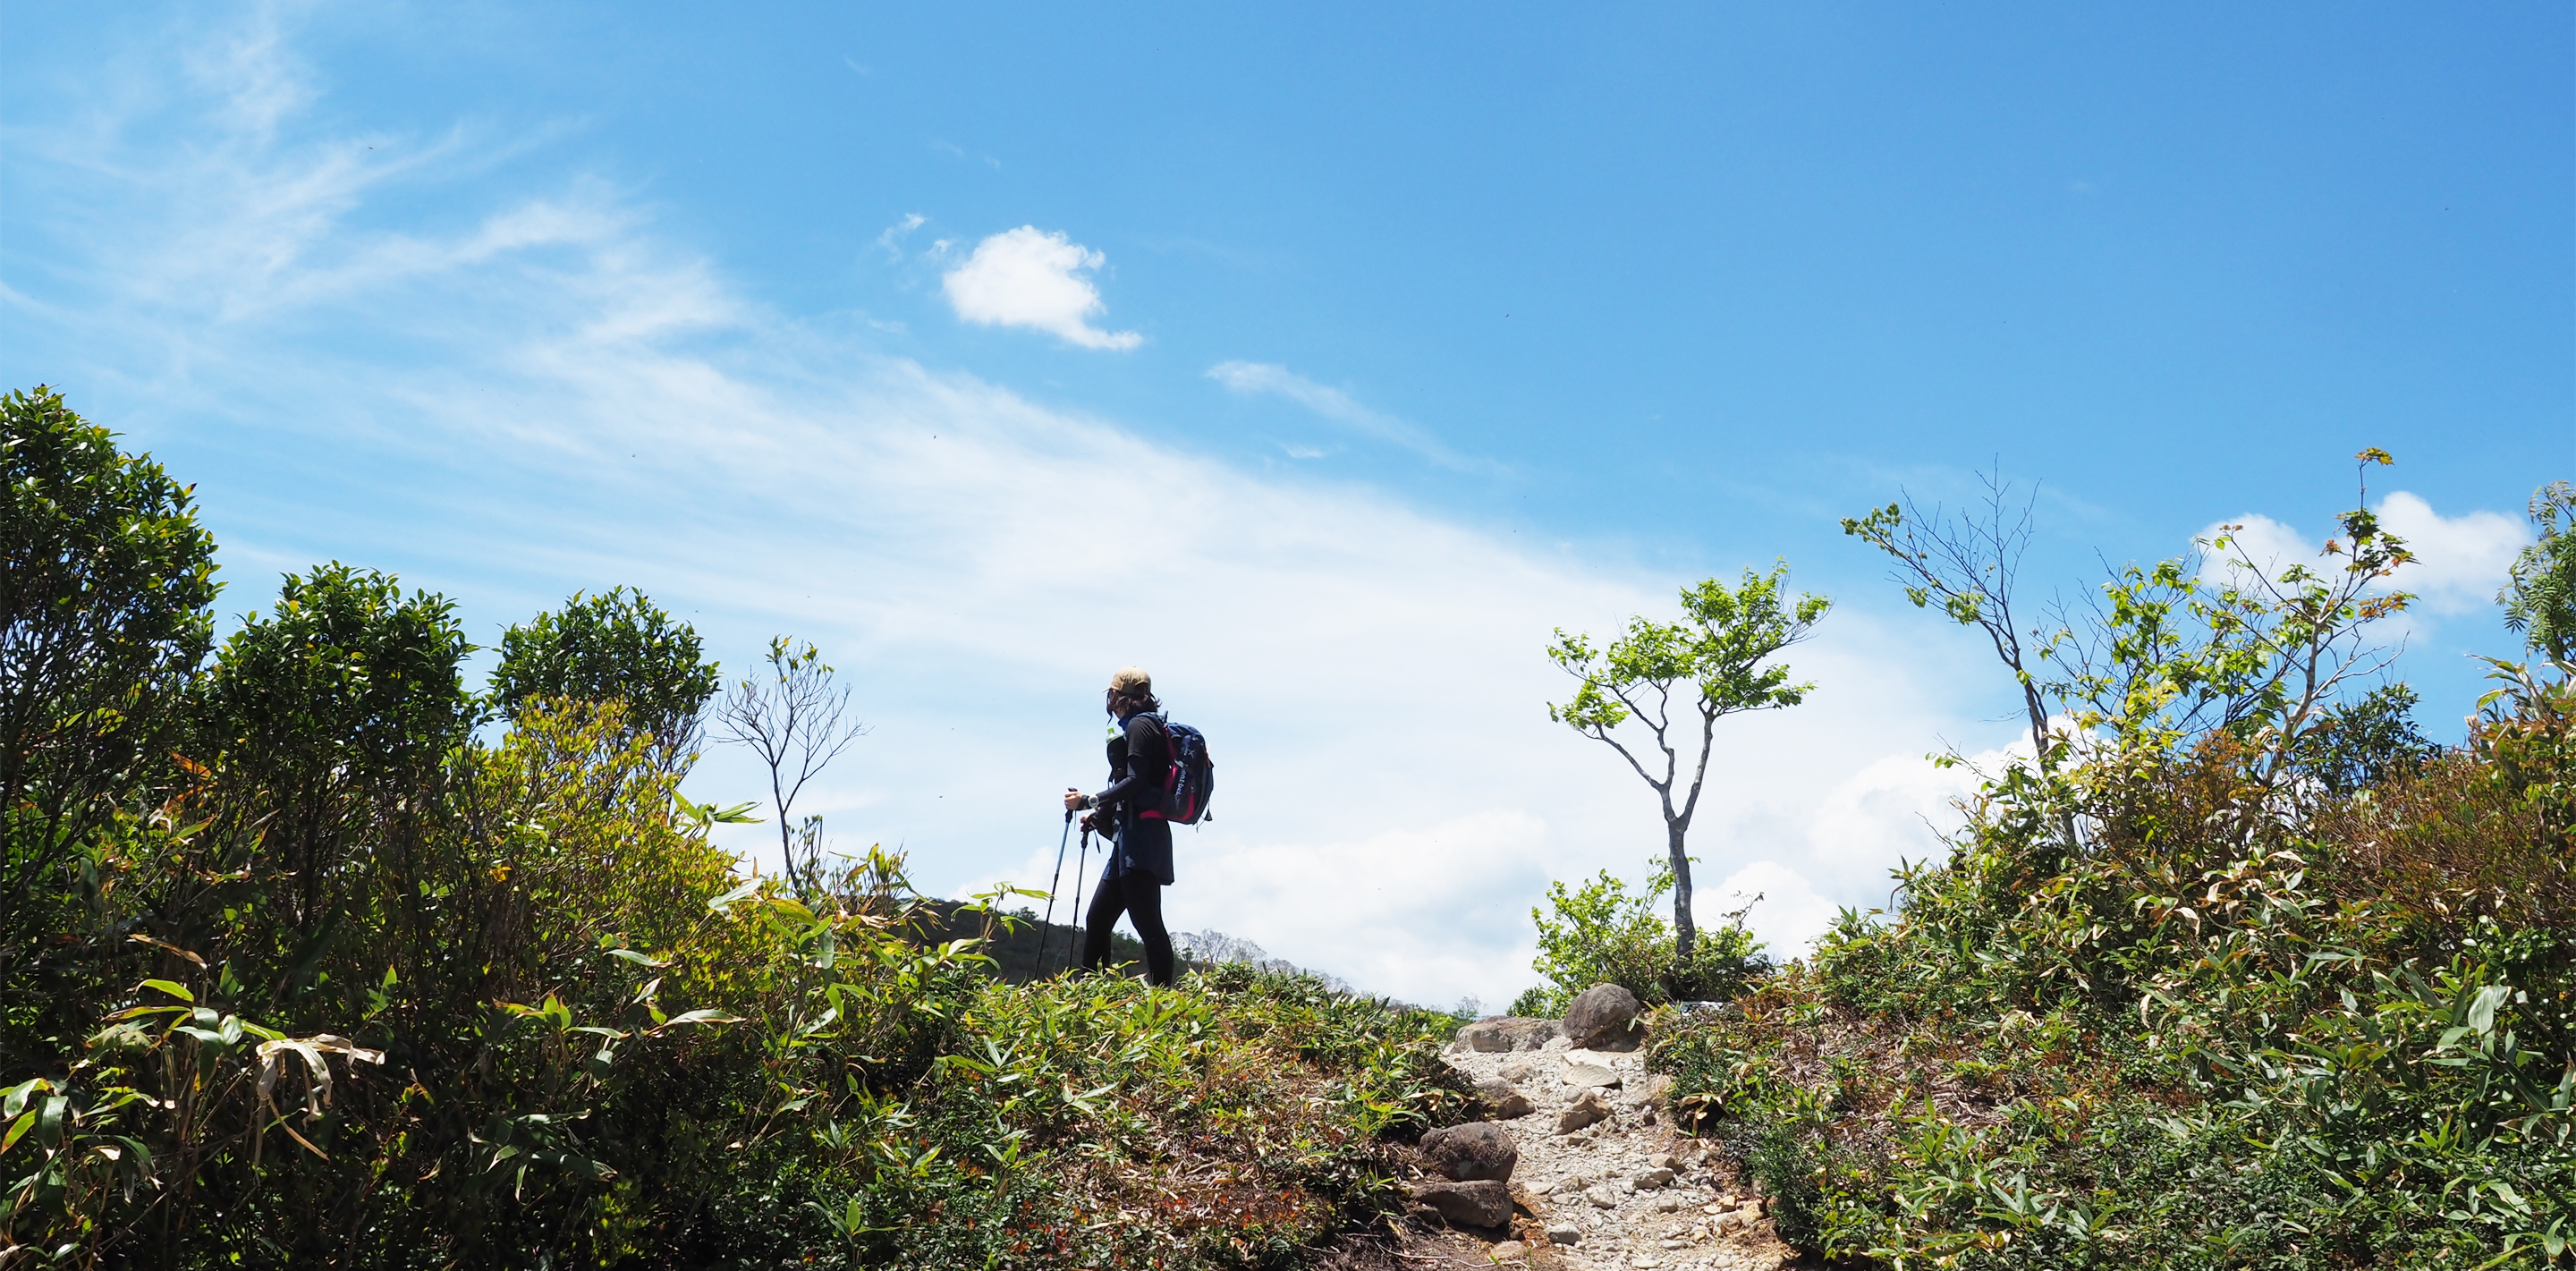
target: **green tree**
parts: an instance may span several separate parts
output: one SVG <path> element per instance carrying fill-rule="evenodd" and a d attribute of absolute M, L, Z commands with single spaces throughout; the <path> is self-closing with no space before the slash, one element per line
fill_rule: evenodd
<path fill-rule="evenodd" d="M 405 852 L 440 806 L 445 762 L 469 735 L 477 713 L 462 683 L 460 663 L 470 651 L 446 598 L 419 590 L 406 597 L 394 576 L 334 563 L 285 580 L 273 613 L 253 616 L 225 642 L 205 687 L 200 711 L 200 760 L 217 773 L 225 810 L 220 830 L 250 855 L 240 866 L 281 881 L 268 895 L 286 904 L 282 925 L 294 933 L 296 977 L 315 964 L 373 865 Z"/>
<path fill-rule="evenodd" d="M 1684 620 L 1669 624 L 1633 616 L 1624 635 L 1597 650 L 1587 636 L 1556 631 L 1549 658 L 1579 682 L 1569 702 L 1548 705 L 1549 718 L 1613 748 L 1658 795 L 1667 830 L 1667 848 L 1673 876 L 1676 954 L 1687 963 L 1697 940 L 1686 837 L 1703 789 L 1715 721 L 1728 715 L 1798 705 L 1814 685 L 1790 682 L 1788 668 L 1770 662 L 1778 652 L 1804 639 L 1831 605 L 1827 598 L 1807 594 L 1784 606 L 1785 563 L 1766 575 L 1748 569 L 1735 589 L 1712 577 L 1680 591 Z M 1642 727 L 1661 755 L 1660 773 L 1648 767 L 1616 730 L 1633 721 Z M 1687 787 L 1681 785 L 1682 750 L 1675 742 L 1687 742 L 1692 713 L 1699 723 Z M 1675 719 L 1673 697 L 1678 690 L 1686 697 L 1685 714 Z"/>
<path fill-rule="evenodd" d="M 57 907 L 74 883 L 64 872 L 97 822 L 168 766 L 165 740 L 186 684 L 211 645 L 211 605 L 217 593 L 212 537 L 198 524 L 190 492 L 147 457 L 120 452 L 113 434 L 67 409 L 60 395 L 43 386 L 0 396 L 0 982 L 14 999 L 25 965 L 56 950 Z"/>
<path fill-rule="evenodd" d="M 2345 796 L 2415 774 L 2443 749 L 2422 734 L 2412 715 L 2419 695 L 2403 681 L 2375 687 L 2358 699 L 2329 708 L 2321 724 L 2308 735 L 2303 763 L 2328 792 Z"/>
<path fill-rule="evenodd" d="M 2528 648 L 2560 663 L 2576 661 L 2576 486 L 2557 480 L 2534 492 L 2528 510 L 2538 532 L 2537 540 L 2523 548 L 2512 565 L 2508 582 L 2497 594 L 2509 629 L 2525 634 Z"/>
<path fill-rule="evenodd" d="M 2337 780 L 2382 761 L 2348 749 L 2379 727 L 2376 742 L 2398 747 L 2404 740 L 2386 729 L 2386 699 L 2368 715 L 2330 714 L 2350 686 L 2386 669 L 2394 653 L 2370 641 L 2368 627 L 2410 603 L 2388 580 L 2414 558 L 2368 508 L 2366 480 L 2359 483 L 2361 505 L 2338 517 L 2344 535 L 2325 544 L 2326 565 L 2257 561 L 2229 525 L 2182 557 L 2114 569 L 2088 614 L 2057 606 L 2044 624 L 2014 610 L 2013 589 L 2019 560 L 2031 537 L 2027 502 L 2013 506 L 2009 485 L 1989 476 L 1985 504 L 1953 517 L 1936 508 L 1928 516 L 1909 498 L 1843 522 L 1845 532 L 1888 552 L 1908 600 L 1985 633 L 2020 690 L 2037 761 L 2021 811 L 2043 816 L 2061 852 L 2083 851 L 2073 795 L 2062 774 L 2090 748 L 2152 757 L 2221 733 L 2263 757 L 2253 768 L 2271 789 L 2318 761 L 2337 765 Z M 2354 456 L 2360 472 L 2394 463 L 2386 451 L 2369 447 Z M 2343 729 L 2344 741 L 2330 744 L 2320 733 L 2331 722 Z"/>
<path fill-rule="evenodd" d="M 718 665 L 702 659 L 700 637 L 688 623 L 677 621 L 641 593 L 620 586 L 593 597 L 576 592 L 559 611 L 541 614 L 524 626 L 513 626 L 503 634 L 500 661 L 491 680 L 494 704 L 515 722 L 529 706 L 548 700 L 624 703 L 628 727 L 653 737 L 656 753 L 669 762 L 683 762 L 695 744 L 706 704 L 720 686 Z"/>

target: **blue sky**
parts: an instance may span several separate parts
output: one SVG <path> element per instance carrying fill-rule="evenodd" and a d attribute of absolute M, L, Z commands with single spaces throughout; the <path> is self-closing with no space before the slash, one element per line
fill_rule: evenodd
<path fill-rule="evenodd" d="M 1698 840 L 1712 883 L 1766 892 L 1755 923 L 1791 948 L 1837 903 L 1883 902 L 1887 864 L 1929 851 L 1951 781 L 1921 756 L 2009 740 L 2010 688 L 1967 643 L 1906 608 L 1836 522 L 1903 489 L 1955 500 L 1989 462 L 2041 490 L 2033 586 L 2079 593 L 2107 560 L 2168 556 L 2215 522 L 2251 517 L 2266 544 L 2315 543 L 2352 499 L 2355 449 L 2395 451 L 2372 490 L 2425 556 L 2399 671 L 2425 689 L 2427 726 L 2451 736 L 2479 685 L 2465 653 L 2511 648 L 2487 603 L 2532 487 L 2576 472 L 2575 103 L 2566 8 L 1860 6 L 1141 10 L 796 6 L 79 6 L 6 2 L 0 30 L 0 383 L 47 382 L 197 483 L 224 552 L 227 613 L 265 603 L 278 572 L 337 557 L 454 595 L 479 643 L 576 588 L 637 583 L 700 624 L 731 669 L 784 629 L 822 642 L 876 726 L 820 796 L 836 838 L 904 843 L 935 890 L 1019 877 L 1052 859 L 1048 791 L 1097 780 L 1097 683 L 1137 660 L 1214 739 L 1230 798 L 1184 852 L 1174 922 L 1228 931 L 1365 985 L 1427 1000 L 1504 999 L 1528 980 L 1529 908 L 1547 878 L 1636 866 L 1661 838 L 1647 795 L 1606 753 L 1546 724 L 1545 634 L 1664 608 L 1679 582 L 1783 558 L 1842 606 L 1795 663 L 1824 687 L 1798 712 L 1730 725 Z M 696 779 L 705 795 L 748 795 L 740 757 L 718 753 Z"/>

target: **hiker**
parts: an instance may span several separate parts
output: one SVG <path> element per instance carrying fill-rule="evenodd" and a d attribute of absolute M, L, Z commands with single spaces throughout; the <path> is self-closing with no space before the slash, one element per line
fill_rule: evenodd
<path fill-rule="evenodd" d="M 1123 911 L 1143 942 L 1149 981 L 1167 987 L 1174 982 L 1175 953 L 1162 918 L 1161 889 L 1175 881 L 1170 822 L 1140 814 L 1155 808 L 1170 761 L 1170 739 L 1147 671 L 1131 666 L 1115 672 L 1106 694 L 1106 710 L 1120 726 L 1107 745 L 1111 784 L 1094 796 L 1069 788 L 1064 797 L 1067 811 L 1092 810 L 1083 825 L 1112 839 L 1105 870 L 1087 912 L 1083 966 L 1087 971 L 1106 964 L 1112 949 L 1112 929 Z"/>

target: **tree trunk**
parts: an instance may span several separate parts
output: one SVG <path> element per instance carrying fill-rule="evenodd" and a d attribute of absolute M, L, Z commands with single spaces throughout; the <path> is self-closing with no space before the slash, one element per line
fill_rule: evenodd
<path fill-rule="evenodd" d="M 1685 847 L 1686 827 L 1678 822 L 1668 822 L 1668 845 L 1675 882 L 1674 900 L 1675 914 L 1676 952 L 1679 961 L 1687 962 L 1695 946 L 1696 930 L 1692 912 L 1693 891 L 1689 860 Z"/>

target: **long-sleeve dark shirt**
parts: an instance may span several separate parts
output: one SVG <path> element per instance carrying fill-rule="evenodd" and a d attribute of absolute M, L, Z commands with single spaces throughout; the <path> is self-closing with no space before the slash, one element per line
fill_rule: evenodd
<path fill-rule="evenodd" d="M 1133 869 L 1169 886 L 1174 880 L 1170 823 L 1139 815 L 1156 807 L 1169 767 L 1169 741 L 1157 718 L 1141 713 L 1124 719 L 1122 731 L 1107 742 L 1111 784 L 1093 797 L 1096 804 L 1113 811 L 1118 845 L 1111 857 L 1105 877 L 1120 877 Z"/>

